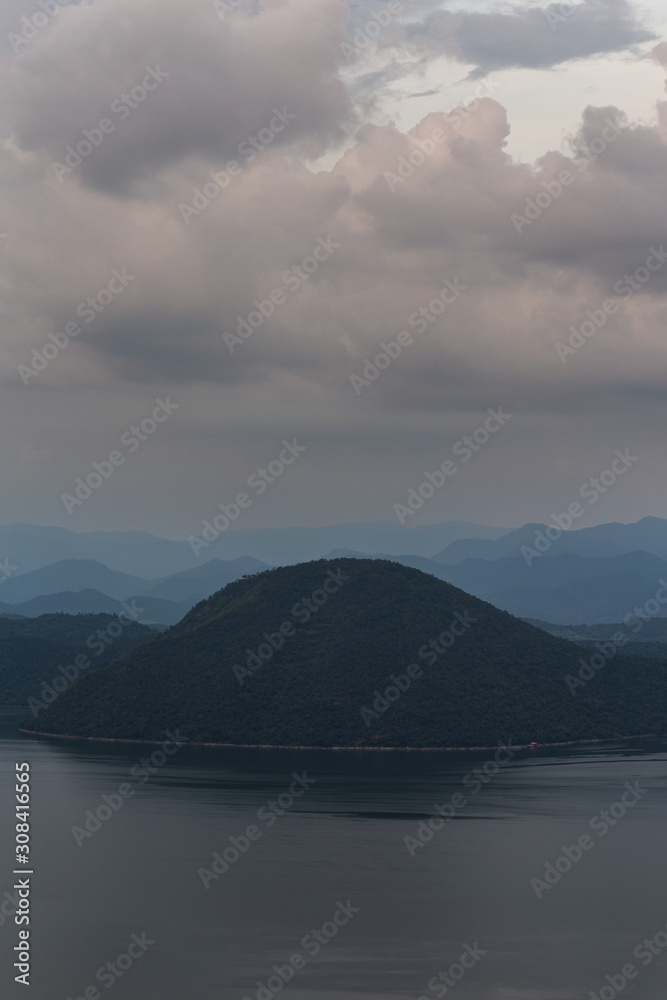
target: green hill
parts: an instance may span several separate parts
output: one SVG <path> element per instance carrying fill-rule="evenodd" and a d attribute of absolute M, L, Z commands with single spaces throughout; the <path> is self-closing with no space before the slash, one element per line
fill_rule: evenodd
<path fill-rule="evenodd" d="M 166 633 L 83 678 L 42 713 L 34 729 L 54 734 L 162 741 L 166 730 L 177 728 L 190 741 L 264 745 L 461 747 L 610 738 L 664 731 L 667 704 L 666 665 L 658 659 L 615 656 L 573 693 L 565 677 L 578 675 L 587 653 L 420 571 L 390 561 L 340 558 L 269 570 L 235 582 L 199 604 Z"/>
<path fill-rule="evenodd" d="M 144 625 L 110 614 L 50 614 L 32 618 L 0 618 L 0 705 L 33 705 L 33 701 L 41 701 L 48 688 L 57 679 L 59 686 L 75 674 L 74 666 L 79 665 L 78 674 L 99 667 L 114 657 L 155 636 L 156 632 Z"/>

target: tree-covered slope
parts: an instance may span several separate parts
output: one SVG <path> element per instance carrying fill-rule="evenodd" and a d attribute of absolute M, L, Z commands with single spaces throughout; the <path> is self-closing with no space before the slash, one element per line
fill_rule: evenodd
<path fill-rule="evenodd" d="M 0 619 L 0 705 L 28 704 L 28 699 L 41 700 L 55 680 L 61 687 L 64 679 L 70 684 L 75 672 L 72 666 L 80 667 L 79 674 L 100 666 L 111 659 L 156 635 L 148 626 L 110 614 L 49 614 L 34 618 Z"/>
<path fill-rule="evenodd" d="M 580 673 L 583 651 L 422 572 L 385 560 L 343 559 L 278 568 L 236 581 L 195 607 L 167 633 L 80 680 L 40 715 L 38 730 L 55 734 L 161 740 L 166 730 L 177 727 L 190 741 L 315 746 L 466 746 L 610 738 L 663 730 L 667 703 L 664 662 L 636 657 L 613 658 L 573 695 L 565 676 Z"/>

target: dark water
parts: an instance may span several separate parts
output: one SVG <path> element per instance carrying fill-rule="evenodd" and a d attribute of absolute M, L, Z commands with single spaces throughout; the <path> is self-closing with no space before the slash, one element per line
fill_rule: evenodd
<path fill-rule="evenodd" d="M 14 762 L 30 761 L 33 773 L 31 946 L 33 954 L 31 987 L 15 984 L 12 953 L 18 930 L 11 917 L 0 928 L 0 996 L 52 1000 L 101 996 L 124 1000 L 255 1000 L 259 987 L 295 956 L 298 969 L 286 986 L 274 978 L 259 999 L 373 1000 L 444 995 L 461 1000 L 560 1000 L 598 996 L 612 1000 L 622 967 L 631 962 L 637 972 L 619 992 L 625 997 L 659 1000 L 667 995 L 667 950 L 640 960 L 632 952 L 667 927 L 667 744 L 647 741 L 518 753 L 473 794 L 478 782 L 465 776 L 491 758 L 491 754 L 385 753 L 208 750 L 182 747 L 144 783 L 132 768 L 155 747 L 31 740 L 6 724 L 0 746 L 2 820 L 0 896 L 12 887 Z M 539 900 L 529 881 L 587 833 L 593 846 Z M 418 823 L 458 794 L 468 800 L 430 841 L 410 855 L 403 838 L 416 836 Z M 126 782 L 135 792 L 79 847 L 71 831 Z M 260 834 L 227 870 L 205 888 L 199 873 L 252 824 Z M 589 825 L 592 816 L 610 807 L 638 779 L 640 799 L 603 836 Z M 293 772 L 315 783 L 269 826 L 270 814 L 257 811 L 289 790 Z M 103 967 L 128 951 L 133 933 L 145 946 L 133 945 L 136 956 L 120 978 Z M 457 984 L 430 990 L 427 982 L 452 965 Z M 325 927 L 318 955 L 310 931 Z M 471 969 L 456 964 L 463 953 Z"/>

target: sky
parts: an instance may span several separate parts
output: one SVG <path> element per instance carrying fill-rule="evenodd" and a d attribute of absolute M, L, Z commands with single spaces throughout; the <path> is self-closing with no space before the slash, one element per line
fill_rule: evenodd
<path fill-rule="evenodd" d="M 64 526 L 73 530 L 140 529 L 175 538 L 189 538 L 224 507 L 232 529 L 397 520 L 409 526 L 459 519 L 501 527 L 546 520 L 580 503 L 574 527 L 667 515 L 664 473 L 667 293 L 667 13 L 662 4 L 616 0 L 564 3 L 349 2 L 330 0 L 98 0 L 85 4 L 6 0 L 0 13 L 0 447 L 2 466 L 0 520 Z"/>

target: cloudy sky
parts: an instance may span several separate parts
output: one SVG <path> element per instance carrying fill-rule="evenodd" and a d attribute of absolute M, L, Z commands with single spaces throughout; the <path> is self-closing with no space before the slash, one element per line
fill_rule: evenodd
<path fill-rule="evenodd" d="M 234 526 L 251 527 L 389 520 L 425 478 L 449 459 L 456 469 L 406 524 L 462 519 L 500 526 L 545 519 L 581 499 L 580 487 L 611 468 L 617 450 L 633 459 L 586 508 L 578 526 L 667 514 L 664 475 L 667 296 L 667 15 L 658 1 L 592 0 L 583 3 L 383 2 L 332 0 L 99 0 L 84 4 L 5 0 L 0 15 L 0 230 L 2 522 L 25 521 L 74 529 L 137 528 L 184 539 L 243 491 L 252 499 Z M 265 490 L 247 481 L 268 467 Z M 479 429 L 468 458 L 464 438 Z M 489 421 L 489 409 L 511 417 Z"/>

